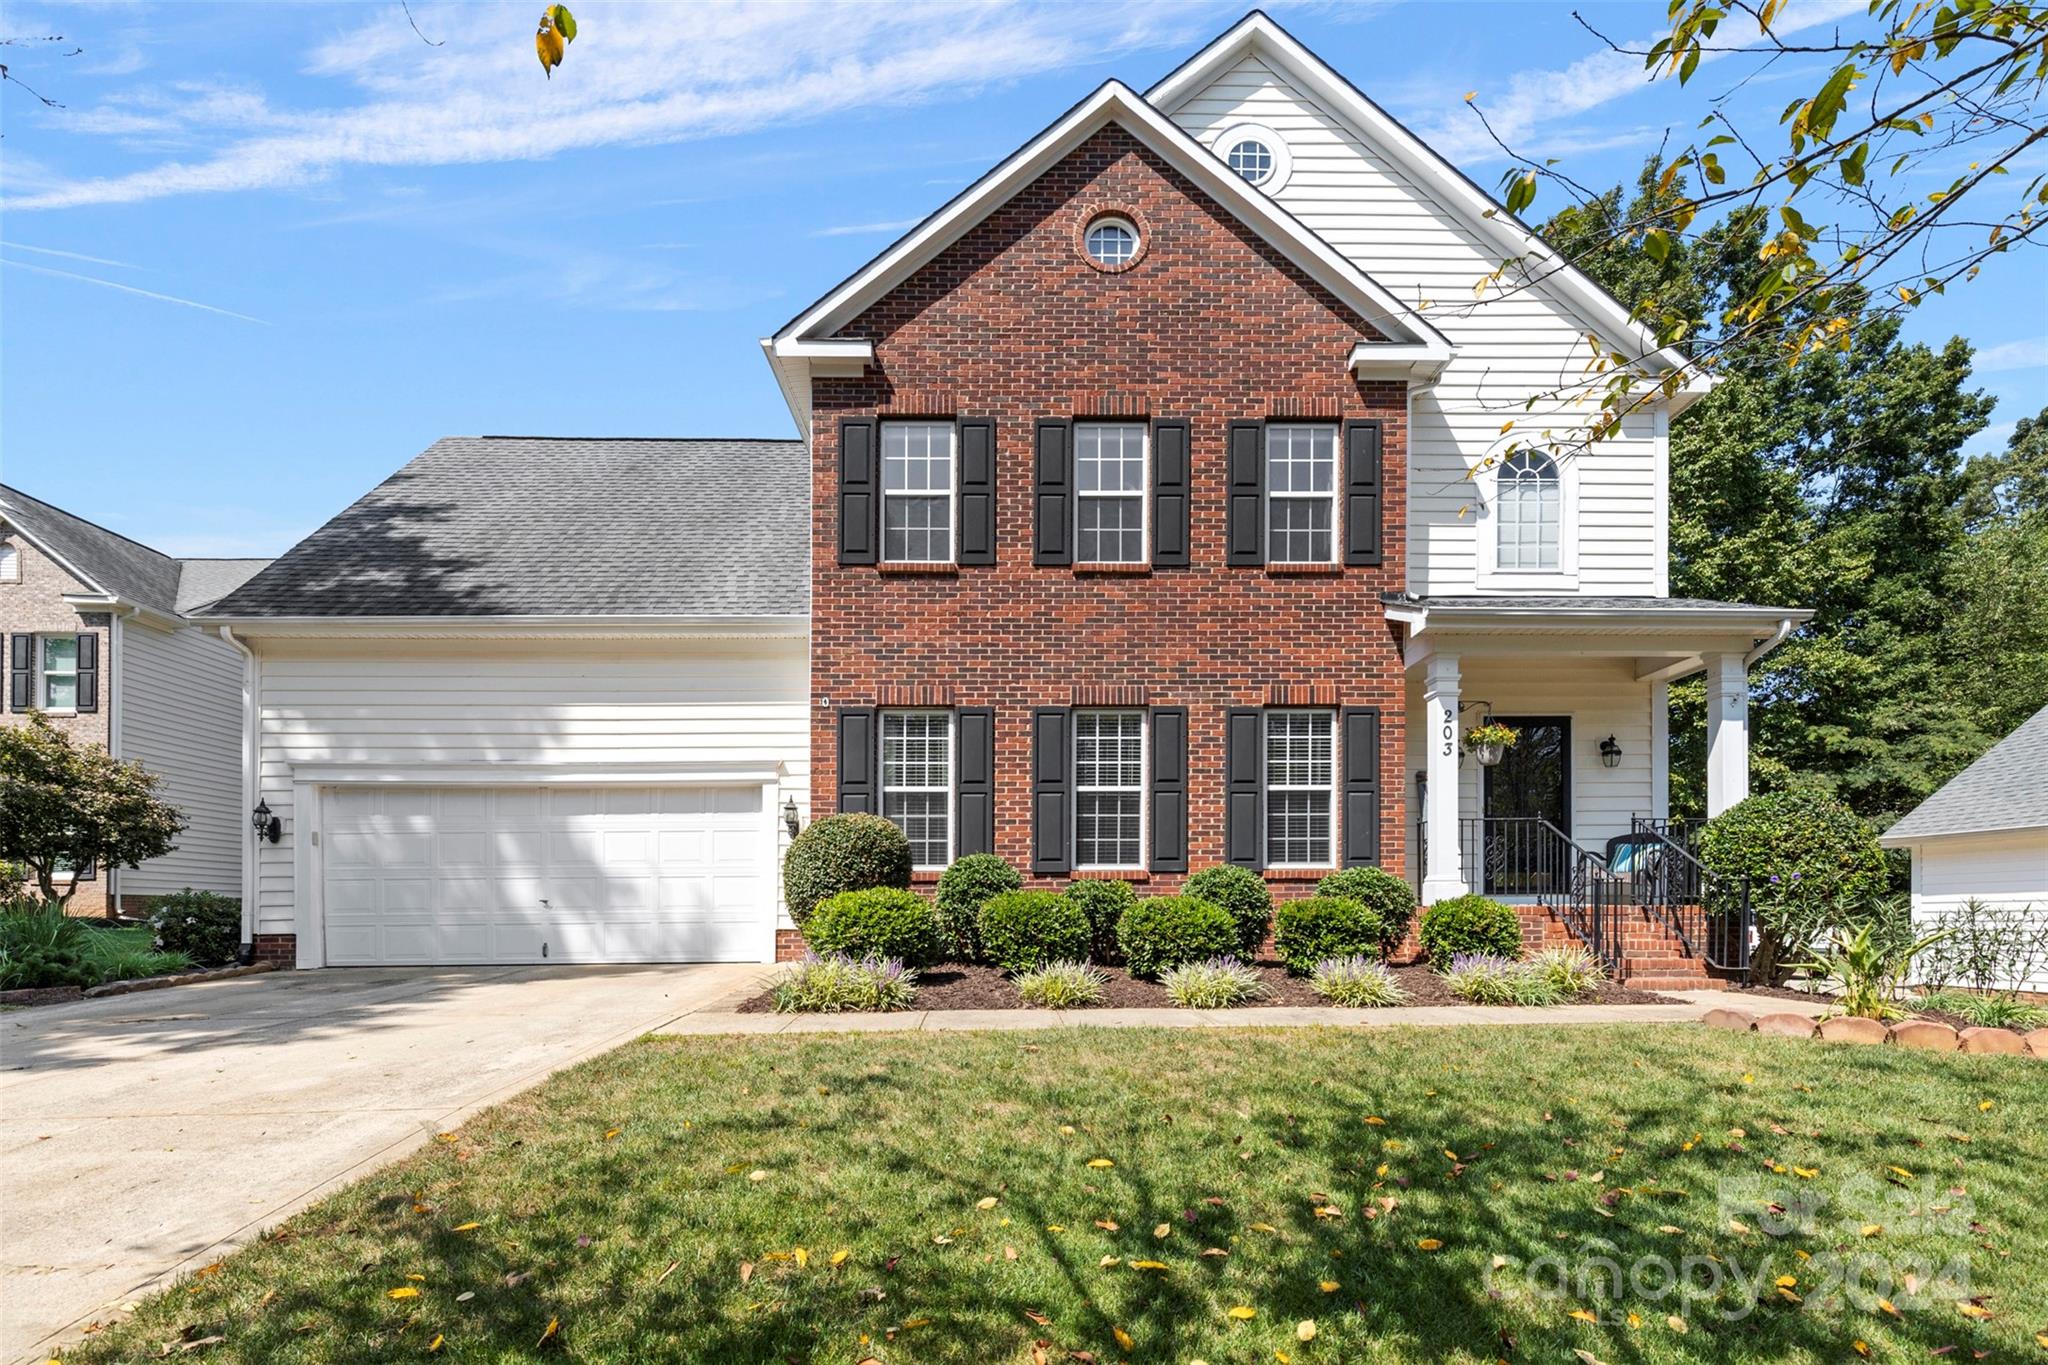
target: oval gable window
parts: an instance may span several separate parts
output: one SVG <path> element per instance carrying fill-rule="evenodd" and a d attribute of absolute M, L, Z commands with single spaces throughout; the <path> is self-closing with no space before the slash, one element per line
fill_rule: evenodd
<path fill-rule="evenodd" d="M 1242 123 L 1224 129 L 1212 145 L 1213 151 L 1237 178 L 1267 194 L 1275 194 L 1286 184 L 1292 169 L 1292 155 L 1286 140 L 1273 128 L 1258 123 Z"/>
<path fill-rule="evenodd" d="M 1229 149 L 1227 160 L 1232 170 L 1249 183 L 1258 184 L 1270 178 L 1273 167 L 1273 157 L 1270 147 L 1256 139 L 1247 138 L 1239 141 Z"/>
<path fill-rule="evenodd" d="M 1093 221 L 1086 230 L 1085 247 L 1087 254 L 1096 265 L 1108 270 L 1120 270 L 1135 261 L 1139 253 L 1140 239 L 1135 225 L 1122 217 L 1106 216 Z"/>

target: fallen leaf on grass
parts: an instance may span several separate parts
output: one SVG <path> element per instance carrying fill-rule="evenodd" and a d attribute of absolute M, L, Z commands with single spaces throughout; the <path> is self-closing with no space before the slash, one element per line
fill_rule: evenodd
<path fill-rule="evenodd" d="M 851 1254 L 850 1249 L 842 1249 L 833 1253 L 830 1259 L 830 1265 L 835 1268 L 841 1266 L 849 1259 Z"/>
<path fill-rule="evenodd" d="M 537 1342 L 537 1346 L 545 1343 L 556 1336 L 559 1330 L 559 1318 L 552 1317 Z"/>
<path fill-rule="evenodd" d="M 429 1353 L 438 1352 L 444 1343 L 444 1336 L 438 1333 L 430 1342 L 426 1348 Z"/>
<path fill-rule="evenodd" d="M 1156 1239 L 1164 1239 L 1170 1236 L 1172 1230 L 1170 1224 L 1162 1222 L 1154 1227 L 1153 1234 Z"/>
<path fill-rule="evenodd" d="M 680 1264 L 679 1260 L 672 1260 L 657 1278 L 656 1283 L 658 1285 L 665 1281 L 678 1268 Z"/>
<path fill-rule="evenodd" d="M 1034 1310 L 1023 1310 L 1023 1315 L 1035 1324 L 1042 1327 L 1051 1325 L 1050 1317 Z"/>
<path fill-rule="evenodd" d="M 1966 1301 L 1957 1301 L 1955 1305 L 1959 1313 L 1972 1319 L 1983 1320 L 1992 1318 L 1995 1314 L 1978 1304 Z"/>
<path fill-rule="evenodd" d="M 1154 1260 L 1134 1260 L 1129 1263 L 1131 1269 L 1143 1271 L 1163 1271 L 1169 1268 L 1167 1263 Z"/>
<path fill-rule="evenodd" d="M 1589 1310 L 1581 1309 L 1574 1309 L 1567 1315 L 1572 1319 L 1595 1324 L 1599 1322 L 1598 1316 Z"/>
<path fill-rule="evenodd" d="M 1341 1287 L 1340 1282 L 1329 1280 L 1319 1281 L 1319 1289 L 1324 1293 L 1332 1293 L 1338 1291 Z"/>
<path fill-rule="evenodd" d="M 1202 1250 L 1199 1254 L 1204 1258 L 1225 1258 L 1230 1254 L 1224 1248 L 1211 1247 Z"/>
<path fill-rule="evenodd" d="M 456 1296 L 455 1302 L 460 1303 L 464 1303 L 473 1300 L 476 1296 L 474 1291 L 466 1291 Z"/>
<path fill-rule="evenodd" d="M 1879 1298 L 1876 1302 L 1877 1308 L 1886 1315 L 1894 1317 L 1902 1317 L 1901 1313 L 1889 1299 Z"/>
<path fill-rule="evenodd" d="M 388 1291 L 387 1297 L 396 1300 L 415 1298 L 420 1296 L 421 1290 L 414 1286 L 404 1286 Z"/>
<path fill-rule="evenodd" d="M 1114 1161 L 1107 1158 L 1096 1158 L 1090 1160 L 1087 1164 L 1090 1169 L 1108 1169 L 1114 1166 Z"/>
<path fill-rule="evenodd" d="M 1590 1351 L 1580 1348 L 1574 1348 L 1574 1355 L 1586 1365 L 1606 1365 Z"/>
<path fill-rule="evenodd" d="M 1682 1335 L 1688 1333 L 1689 1327 L 1686 1321 L 1681 1317 L 1675 1314 L 1667 1317 L 1666 1323 L 1669 1328 L 1675 1332 Z"/>
<path fill-rule="evenodd" d="M 1112 1327 L 1113 1336 L 1120 1348 L 1127 1351 L 1133 1349 L 1135 1345 L 1135 1340 L 1130 1334 L 1120 1327 Z"/>
<path fill-rule="evenodd" d="M 985 1211 L 994 1209 L 1000 1200 L 994 1196 L 987 1196 L 977 1201 L 975 1208 Z"/>
<path fill-rule="evenodd" d="M 1228 1316 L 1233 1319 L 1241 1321 L 1247 1321 L 1255 1318 L 1258 1311 L 1250 1306 L 1233 1306 L 1228 1311 Z"/>
<path fill-rule="evenodd" d="M 1429 1253 L 1440 1249 L 1443 1244 L 1438 1238 L 1423 1238 L 1418 1240 L 1416 1244 L 1419 1249 Z"/>
<path fill-rule="evenodd" d="M 769 1172 L 764 1169 L 757 1169 L 750 1172 L 746 1178 L 751 1182 L 757 1182 L 765 1181 L 769 1176 Z"/>
<path fill-rule="evenodd" d="M 1299 1341 L 1306 1342 L 1314 1340 L 1317 1334 L 1317 1328 L 1314 1320 L 1302 1320 L 1297 1325 L 1295 1332 L 1296 1337 Z"/>

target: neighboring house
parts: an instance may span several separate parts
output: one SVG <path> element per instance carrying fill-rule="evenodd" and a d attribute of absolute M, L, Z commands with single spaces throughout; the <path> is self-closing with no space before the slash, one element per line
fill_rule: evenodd
<path fill-rule="evenodd" d="M 444 440 L 214 609 L 259 659 L 260 796 L 287 817 L 288 842 L 260 850 L 252 929 L 260 952 L 302 964 L 765 956 L 797 947 L 774 890 L 783 819 L 867 809 L 905 826 L 922 881 L 968 851 L 995 850 L 1042 884 L 1115 876 L 1162 894 L 1204 865 L 1236 861 L 1298 895 L 1336 866 L 1380 864 L 1415 878 L 1426 900 L 1478 889 L 1534 902 L 1666 810 L 1666 686 L 1689 673 L 1708 675 L 1711 812 L 1747 794 L 1747 667 L 1808 613 L 1667 596 L 1668 423 L 1704 390 L 1679 385 L 1586 454 L 1499 459 L 1504 411 L 1525 431 L 1583 422 L 1572 396 L 1538 397 L 1585 365 L 1589 336 L 1635 357 L 1651 382 L 1680 365 L 1588 277 L 1552 260 L 1482 307 L 1460 306 L 1506 257 L 1544 249 L 1502 209 L 1264 15 L 1252 14 L 1144 95 L 1111 80 L 762 345 L 804 439 L 797 442 Z M 1460 735 L 1487 713 L 1520 726 L 1523 740 L 1497 768 L 1462 759 Z"/>
<path fill-rule="evenodd" d="M 6 636 L 7 686 L 2 724 L 19 725 L 33 708 L 76 739 L 97 744 L 164 777 L 160 795 L 180 810 L 188 824 L 174 852 L 137 868 L 76 868 L 77 888 L 67 908 L 85 916 L 141 912 L 152 897 L 188 887 L 241 895 L 247 807 L 243 803 L 242 655 L 213 630 L 192 624 L 190 616 L 247 579 L 269 561 L 258 559 L 183 559 L 170 557 L 6 486 L 0 486 L 0 633 Z"/>
<path fill-rule="evenodd" d="M 1886 831 L 1879 842 L 1911 851 L 1911 904 L 1916 923 L 1930 922 L 1974 899 L 1988 906 L 2031 910 L 2040 921 L 2048 925 L 2048 708 L 2042 709 Z M 2017 988 L 2048 992 L 2048 976 L 2037 976 L 2028 981 L 2008 983 Z"/>

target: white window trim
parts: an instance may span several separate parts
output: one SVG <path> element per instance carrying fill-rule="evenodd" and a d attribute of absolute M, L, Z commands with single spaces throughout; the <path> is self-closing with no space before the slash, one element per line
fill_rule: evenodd
<path fill-rule="evenodd" d="M 885 818 L 890 793 L 921 794 L 941 792 L 945 795 L 946 845 L 944 858 L 937 864 L 913 863 L 913 871 L 941 871 L 952 863 L 957 845 L 958 723 L 954 712 L 945 708 L 911 707 L 907 708 L 886 708 L 879 713 L 881 730 L 877 774 L 881 805 Z M 945 717 L 947 732 L 947 784 L 943 787 L 889 785 L 886 753 L 886 723 L 888 718 L 914 715 Z"/>
<path fill-rule="evenodd" d="M 47 665 L 47 641 L 53 639 L 70 639 L 76 641 L 81 632 L 51 632 L 36 635 L 32 674 L 32 695 L 37 709 L 50 716 L 72 716 L 78 714 L 75 703 L 70 707 L 55 707 L 47 704 L 47 680 L 51 675 Z M 77 695 L 78 664 L 74 653 L 73 666 L 70 672 L 74 685 L 74 699 Z"/>
<path fill-rule="evenodd" d="M 19 583 L 22 577 L 20 547 L 9 541 L 0 543 L 0 582 L 11 583 Z"/>
<path fill-rule="evenodd" d="M 1342 846 L 1340 825 L 1342 806 L 1339 784 L 1342 765 L 1340 729 L 1336 710 L 1320 707 L 1267 708 L 1262 715 L 1260 730 L 1260 802 L 1261 826 L 1259 833 L 1261 859 L 1265 859 L 1270 851 L 1268 822 L 1265 817 L 1272 792 L 1313 792 L 1324 789 L 1314 785 L 1296 785 L 1276 786 L 1269 778 L 1269 754 L 1268 731 L 1273 717 L 1303 714 L 1325 716 L 1329 719 L 1331 740 L 1330 758 L 1331 780 L 1327 790 L 1330 799 L 1329 858 L 1318 862 L 1264 862 L 1266 868 L 1278 870 L 1292 869 L 1335 870 L 1338 864 L 1338 849 Z"/>
<path fill-rule="evenodd" d="M 1265 511 L 1261 532 L 1266 565 L 1334 564 L 1338 562 L 1343 534 L 1339 493 L 1344 473 L 1344 460 L 1341 431 L 1337 423 L 1312 421 L 1279 421 L 1267 423 L 1260 433 L 1261 443 L 1270 443 L 1270 433 L 1277 429 L 1293 430 L 1314 428 L 1328 430 L 1332 438 L 1332 479 L 1328 493 L 1276 493 L 1271 484 L 1270 444 L 1262 444 L 1261 459 L 1265 487 L 1261 491 L 1268 504 L 1275 499 L 1293 502 L 1326 501 L 1331 509 L 1331 553 L 1326 559 L 1276 559 L 1273 554 L 1273 532 L 1270 506 Z"/>
<path fill-rule="evenodd" d="M 1087 222 L 1082 235 L 1082 247 L 1089 260 L 1098 268 L 1110 271 L 1121 271 L 1131 266 L 1144 254 L 1145 242 L 1137 224 L 1127 216 L 1113 213 L 1099 216 Z M 1119 227 L 1129 234 L 1132 245 L 1131 255 L 1123 261 L 1106 262 L 1094 254 L 1090 241 L 1097 230 L 1109 226 Z"/>
<path fill-rule="evenodd" d="M 1074 795 L 1071 814 L 1070 846 L 1075 852 L 1074 869 L 1078 871 L 1118 871 L 1133 872 L 1149 870 L 1149 817 L 1147 795 L 1150 785 L 1150 738 L 1149 713 L 1142 707 L 1089 707 L 1074 709 L 1070 714 L 1070 724 L 1082 715 L 1133 714 L 1139 718 L 1140 778 L 1136 788 L 1094 786 L 1083 788 L 1079 780 L 1078 743 L 1078 727 L 1073 741 L 1074 765 L 1071 776 Z M 1079 860 L 1080 795 L 1086 792 L 1134 793 L 1138 800 L 1138 859 L 1132 863 L 1084 863 Z"/>
<path fill-rule="evenodd" d="M 879 563 L 957 565 L 959 557 L 958 494 L 960 478 L 960 444 L 958 422 L 907 420 L 881 423 L 879 446 L 882 458 L 880 477 L 882 503 L 877 551 Z M 950 476 L 945 490 L 948 557 L 941 559 L 911 559 L 891 558 L 887 552 L 888 503 L 893 498 L 927 498 L 938 496 L 937 491 L 889 491 L 887 487 L 887 431 L 892 427 L 922 427 L 941 428 L 950 432 L 951 449 L 949 462 Z"/>
<path fill-rule="evenodd" d="M 1073 542 L 1076 564 L 1087 566 L 1108 565 L 1143 565 L 1151 562 L 1151 507 L 1152 457 L 1149 423 L 1099 420 L 1074 423 L 1072 436 L 1077 466 L 1080 434 L 1084 428 L 1136 427 L 1140 435 L 1141 465 L 1140 485 L 1136 494 L 1082 493 L 1077 476 L 1075 483 Z M 1121 498 L 1135 496 L 1139 502 L 1141 515 L 1141 541 L 1139 557 L 1133 560 L 1097 560 L 1080 558 L 1081 528 L 1081 508 L 1084 501 L 1106 497 Z"/>
<path fill-rule="evenodd" d="M 1579 563 L 1578 464 L 1583 455 L 1571 458 L 1552 455 L 1559 473 L 1560 504 L 1559 561 L 1556 569 L 1503 569 L 1499 563 L 1499 525 L 1497 520 L 1500 492 L 1500 473 L 1505 460 L 1495 459 L 1475 479 L 1482 506 L 1474 525 L 1478 543 L 1476 587 L 1482 590 L 1525 590 L 1554 593 L 1578 588 Z"/>
<path fill-rule="evenodd" d="M 1286 140 L 1268 125 L 1246 122 L 1227 127 L 1211 145 L 1215 155 L 1228 167 L 1229 153 L 1236 144 L 1248 139 L 1263 143 L 1272 155 L 1273 164 L 1268 176 L 1257 182 L 1245 180 L 1234 169 L 1229 172 L 1252 189 L 1269 195 L 1277 193 L 1288 182 L 1293 168 L 1290 148 Z"/>

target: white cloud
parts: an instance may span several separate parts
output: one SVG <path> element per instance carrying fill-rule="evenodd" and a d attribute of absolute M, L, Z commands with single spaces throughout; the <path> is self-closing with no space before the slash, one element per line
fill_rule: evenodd
<path fill-rule="evenodd" d="M 266 326 L 271 325 L 261 319 L 204 303 L 175 296 L 59 269 L 8 259 L 0 259 L 0 265 L 10 266 L 40 274 L 80 282 L 145 298 L 207 312 L 234 319 Z"/>
<path fill-rule="evenodd" d="M 820 238 L 902 232 L 921 222 L 920 217 L 900 220 L 831 226 L 815 230 L 809 235 Z"/>
<path fill-rule="evenodd" d="M 1976 351 L 1972 366 L 1974 372 L 1983 373 L 2048 367 L 2048 336 L 2018 340 L 1987 347 Z"/>
<path fill-rule="evenodd" d="M 172 195 L 305 185 L 358 165 L 392 167 L 537 160 L 577 149 L 680 141 L 806 121 L 863 108 L 907 105 L 1053 69 L 1096 63 L 1148 45 L 1188 45 L 1216 22 L 1209 10 L 1167 10 L 1135 2 L 1035 8 L 1016 0 L 935 5 L 743 4 L 608 6 L 593 2 L 579 8 L 579 34 L 561 68 L 544 80 L 531 46 L 532 12 L 507 5 L 435 7 L 430 26 L 444 47 L 423 45 L 396 6 L 349 10 L 346 30 L 310 53 L 305 71 L 346 85 L 353 98 L 319 110 L 279 110 L 259 92 L 200 85 L 151 91 L 146 99 L 79 112 L 79 127 L 110 135 L 177 137 L 218 150 L 120 175 L 40 185 L 5 202 L 15 211 L 132 202 Z"/>

